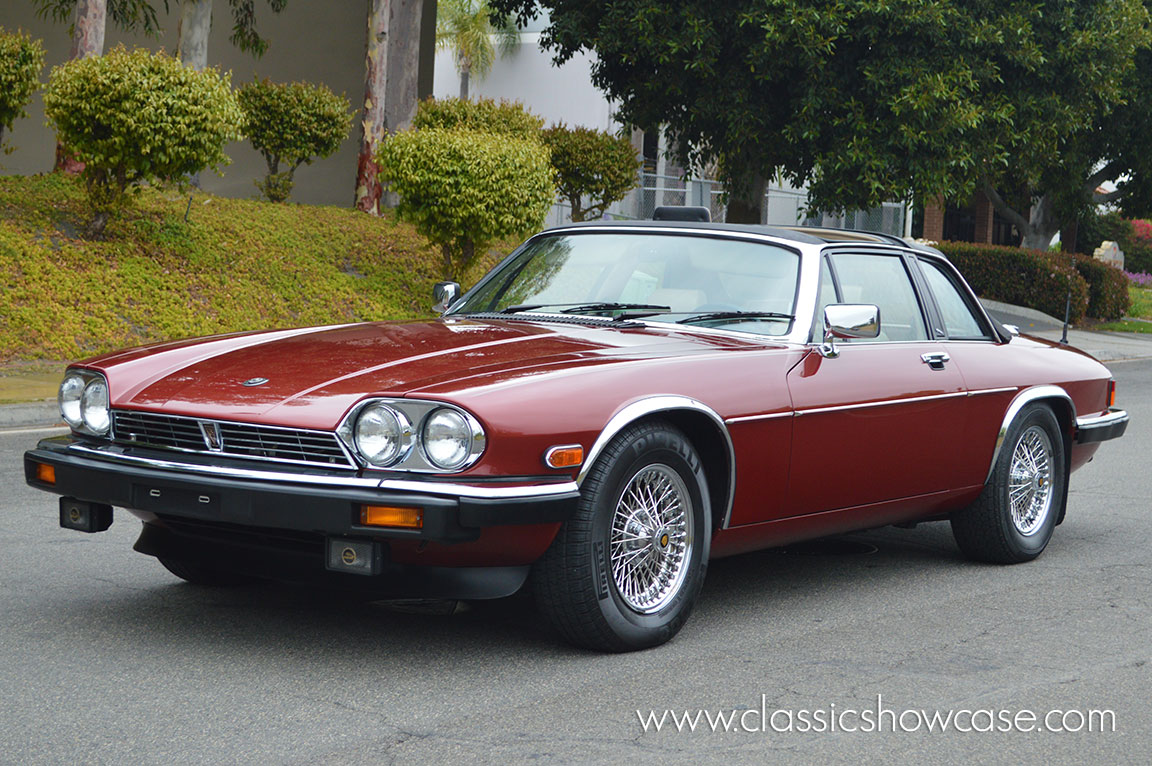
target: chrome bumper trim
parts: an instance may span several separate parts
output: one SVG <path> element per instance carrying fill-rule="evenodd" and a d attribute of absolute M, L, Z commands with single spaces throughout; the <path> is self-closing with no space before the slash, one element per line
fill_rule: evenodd
<path fill-rule="evenodd" d="M 62 450 L 66 453 L 81 454 L 103 461 L 123 463 L 145 467 L 186 473 L 292 484 L 317 485 L 350 488 L 363 488 L 416 493 L 428 495 L 493 500 L 559 496 L 578 491 L 578 484 L 573 481 L 551 484 L 505 487 L 481 486 L 456 483 L 332 476 L 282 472 L 193 464 L 121 454 L 73 443 Z"/>

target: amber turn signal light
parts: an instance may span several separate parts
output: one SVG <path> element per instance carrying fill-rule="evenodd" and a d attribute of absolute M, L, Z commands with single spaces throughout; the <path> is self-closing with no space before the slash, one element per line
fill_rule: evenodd
<path fill-rule="evenodd" d="M 545 464 L 552 468 L 558 469 L 563 468 L 569 468 L 579 466 L 583 460 L 583 448 L 579 445 L 565 445 L 551 447 L 545 454 L 544 460 Z"/>
<path fill-rule="evenodd" d="M 56 478 L 55 467 L 47 464 L 36 463 L 36 476 L 37 480 L 43 483 L 56 485 Z"/>
<path fill-rule="evenodd" d="M 1111 407 L 1115 406 L 1116 398 L 1116 384 L 1114 380 L 1109 380 L 1108 387 L 1107 402 L 1107 406 Z"/>
<path fill-rule="evenodd" d="M 422 508 L 363 505 L 361 509 L 360 519 L 361 525 L 413 529 L 421 529 L 423 524 L 423 513 Z"/>

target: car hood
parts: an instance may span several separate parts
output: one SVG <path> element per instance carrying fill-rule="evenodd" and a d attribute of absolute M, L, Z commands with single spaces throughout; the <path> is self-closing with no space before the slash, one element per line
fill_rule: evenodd
<path fill-rule="evenodd" d="M 218 337 L 138 348 L 85 361 L 82 365 L 108 374 L 113 406 L 200 417 L 332 429 L 352 405 L 367 395 L 410 396 L 432 388 L 427 396 L 451 399 L 454 392 L 496 385 L 503 386 L 580 367 L 772 347 L 767 338 L 737 336 L 656 325 L 611 326 L 508 320 L 443 319 L 429 322 L 371 323 Z"/>

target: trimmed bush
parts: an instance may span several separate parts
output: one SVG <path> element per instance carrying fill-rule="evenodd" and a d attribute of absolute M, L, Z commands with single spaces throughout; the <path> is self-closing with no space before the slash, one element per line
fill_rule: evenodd
<path fill-rule="evenodd" d="M 266 161 L 268 172 L 264 179 L 254 182 L 267 199 L 274 202 L 282 202 L 288 199 L 294 184 L 294 172 L 302 164 L 310 164 L 315 158 L 330 156 L 348 136 L 351 120 L 350 104 L 347 98 L 337 95 L 325 86 L 306 83 L 275 83 L 266 79 L 243 86 L 236 95 L 246 119 L 245 131 L 249 140 Z M 281 161 L 289 167 L 285 172 L 280 170 Z"/>
<path fill-rule="evenodd" d="M 16 119 L 26 116 L 24 109 L 39 84 L 39 76 L 44 63 L 45 52 L 41 43 L 22 32 L 10 33 L 0 27 L 0 152 L 10 153 L 11 149 L 5 147 L 4 132 L 12 129 Z"/>
<path fill-rule="evenodd" d="M 580 127 L 568 128 L 561 122 L 542 132 L 544 143 L 550 148 L 559 194 L 571 204 L 571 220 L 576 221 L 602 217 L 609 205 L 624 198 L 638 183 L 640 162 L 634 149 L 628 139 L 601 131 Z"/>
<path fill-rule="evenodd" d="M 539 140 L 544 120 L 528 111 L 521 103 L 502 100 L 498 102 L 492 99 L 464 100 L 453 98 L 437 100 L 430 97 L 419 104 L 413 123 L 413 129 L 462 129 L 491 134 L 512 134 L 525 139 Z"/>
<path fill-rule="evenodd" d="M 1152 222 L 1140 219 L 1136 219 L 1125 222 L 1129 224 L 1129 235 L 1123 239 L 1117 241 L 1125 255 L 1125 269 L 1134 272 L 1152 272 Z"/>
<path fill-rule="evenodd" d="M 1128 290 L 1129 280 L 1122 270 L 1091 257 L 1077 254 L 1075 258 L 1075 266 L 1080 275 L 1087 281 L 1089 288 L 1089 301 L 1087 309 L 1087 316 L 1115 322 L 1125 316 L 1132 305 Z"/>
<path fill-rule="evenodd" d="M 1089 304 L 1089 286 L 1067 256 L 1034 250 L 961 242 L 941 242 L 936 245 L 954 263 L 977 294 L 981 297 L 1036 309 L 1058 319 L 1063 319 L 1067 298 L 1071 291 L 1070 322 L 1078 322 L 1084 317 Z"/>
<path fill-rule="evenodd" d="M 1088 212 L 1080 218 L 1077 240 L 1077 251 L 1090 256 L 1103 241 L 1116 241 L 1125 255 L 1125 270 L 1132 272 L 1152 272 L 1152 222 L 1138 219 L 1125 219 L 1119 212 L 1110 212 L 1099 214 Z"/>
<path fill-rule="evenodd" d="M 222 149 L 226 142 L 240 138 L 244 118 L 229 86 L 229 76 L 214 69 L 195 70 L 166 55 L 139 49 L 130 52 L 120 45 L 107 54 L 70 61 L 54 69 L 44 94 L 45 114 L 63 142 L 85 166 L 82 176 L 93 216 L 87 234 L 100 237 L 110 217 L 123 211 L 130 201 L 129 193 L 145 181 L 181 180 L 206 168 L 215 168 L 229 161 Z"/>
<path fill-rule="evenodd" d="M 386 140 L 377 157 L 381 175 L 401 197 L 397 213 L 442 250 L 444 278 L 459 280 L 495 239 L 523 234 L 541 226 L 555 196 L 548 150 L 538 141 L 466 130 L 423 129 L 399 132 Z"/>

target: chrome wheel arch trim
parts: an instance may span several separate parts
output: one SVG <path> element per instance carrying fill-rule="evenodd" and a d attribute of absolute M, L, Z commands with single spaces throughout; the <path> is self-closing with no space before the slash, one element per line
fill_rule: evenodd
<path fill-rule="evenodd" d="M 1021 391 L 1011 402 L 1006 412 L 997 436 L 994 450 L 986 478 L 985 483 L 990 481 L 1003 446 L 1009 429 L 1022 410 L 1028 405 L 1041 400 L 1058 400 L 1066 404 L 1068 414 L 1074 423 L 1076 418 L 1074 403 L 1069 394 L 1062 388 L 1056 385 L 1040 385 Z"/>
<path fill-rule="evenodd" d="M 628 426 L 646 417 L 664 412 L 687 411 L 704 415 L 711 421 L 722 438 L 726 448 L 726 459 L 728 466 L 728 485 L 720 528 L 728 528 L 734 499 L 736 476 L 736 463 L 734 445 L 724 420 L 715 410 L 703 403 L 690 397 L 679 395 L 656 395 L 632 402 L 616 412 L 608 421 L 591 447 L 576 479 L 577 486 L 581 486 L 590 470 L 611 440 Z"/>

